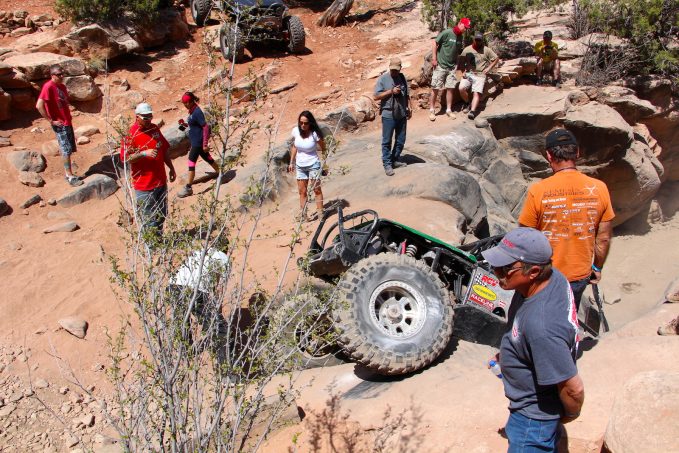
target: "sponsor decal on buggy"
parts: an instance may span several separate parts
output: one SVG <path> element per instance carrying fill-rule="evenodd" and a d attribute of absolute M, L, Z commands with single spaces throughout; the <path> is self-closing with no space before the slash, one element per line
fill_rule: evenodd
<path fill-rule="evenodd" d="M 478 285 L 480 284 L 476 284 L 472 286 L 473 291 L 478 295 L 483 298 L 488 300 L 489 301 L 494 301 L 498 298 L 497 297 L 496 293 L 484 286 Z"/>
<path fill-rule="evenodd" d="M 507 309 L 511 302 L 514 292 L 505 290 L 500 287 L 498 279 L 491 273 L 478 266 L 474 271 L 468 288 L 463 303 L 468 304 L 472 304 L 484 310 L 501 316 Z M 495 311 L 500 307 L 501 311 Z"/>

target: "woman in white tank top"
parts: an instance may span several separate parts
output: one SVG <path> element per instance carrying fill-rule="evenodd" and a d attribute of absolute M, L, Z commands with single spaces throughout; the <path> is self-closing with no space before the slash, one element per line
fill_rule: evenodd
<path fill-rule="evenodd" d="M 292 172 L 293 168 L 296 169 L 296 176 L 300 201 L 301 216 L 303 217 L 308 199 L 308 187 L 311 180 L 311 187 L 314 192 L 317 212 L 309 216 L 308 220 L 312 221 L 321 217 L 323 212 L 323 197 L 320 180 L 321 174 L 321 163 L 318 153 L 318 149 L 325 153 L 325 145 L 321 131 L 313 115 L 308 111 L 302 111 L 298 118 L 298 125 L 292 129 L 293 142 L 290 154 L 290 163 L 288 167 L 288 172 Z"/>

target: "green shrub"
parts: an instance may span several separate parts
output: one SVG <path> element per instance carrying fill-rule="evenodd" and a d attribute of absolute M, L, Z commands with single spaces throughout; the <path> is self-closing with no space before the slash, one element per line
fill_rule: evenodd
<path fill-rule="evenodd" d="M 159 7 L 168 5 L 166 0 L 56 0 L 56 10 L 63 16 L 71 20 L 81 22 L 96 22 L 116 19 L 126 16 L 138 21 L 147 21 L 155 18 Z"/>

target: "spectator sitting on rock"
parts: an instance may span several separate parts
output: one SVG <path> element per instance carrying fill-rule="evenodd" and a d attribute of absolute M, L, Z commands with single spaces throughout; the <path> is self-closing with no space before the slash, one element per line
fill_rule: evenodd
<path fill-rule="evenodd" d="M 493 70 L 500 60 L 495 52 L 489 47 L 484 45 L 484 38 L 482 33 L 477 33 L 472 44 L 463 50 L 462 55 L 472 61 L 471 68 L 464 73 L 463 78 L 459 84 L 459 90 L 462 98 L 467 105 L 464 111 L 468 113 L 468 119 L 474 119 L 477 115 L 481 95 L 484 91 L 488 73 Z M 471 106 L 469 106 L 470 100 L 470 89 L 472 93 Z"/>
<path fill-rule="evenodd" d="M 120 153 L 121 160 L 130 167 L 130 174 L 143 230 L 150 228 L 156 232 L 161 233 L 167 214 L 167 177 L 164 164 L 170 169 L 169 176 L 170 183 L 176 179 L 175 169 L 168 153 L 169 149 L 169 144 L 156 124 L 152 124 L 153 114 L 151 106 L 147 103 L 141 103 L 135 108 L 136 120 L 130 128 L 128 134 L 122 141 Z"/>
<path fill-rule="evenodd" d="M 433 69 L 431 85 L 432 91 L 430 98 L 430 113 L 429 117 L 431 121 L 436 121 L 435 106 L 439 91 L 445 92 L 446 100 L 446 115 L 453 120 L 455 116 L 452 110 L 452 106 L 454 90 L 458 83 L 458 81 L 455 76 L 455 68 L 458 58 L 461 53 L 463 46 L 463 32 L 471 27 L 471 21 L 467 18 L 462 18 L 456 26 L 442 30 L 432 42 L 432 65 Z M 443 94 L 440 102 L 443 104 Z"/>
<path fill-rule="evenodd" d="M 552 41 L 552 32 L 548 30 L 544 32 L 543 39 L 535 44 L 534 48 L 534 52 L 537 58 L 536 76 L 537 75 L 536 85 L 541 85 L 543 82 L 543 76 L 545 72 L 549 73 L 552 77 L 552 85 L 559 87 L 561 82 L 560 75 L 560 62 L 558 58 L 558 45 Z"/>
<path fill-rule="evenodd" d="M 83 184 L 83 181 L 72 173 L 71 153 L 76 152 L 77 148 L 72 123 L 72 119 L 69 107 L 68 92 L 66 87 L 63 82 L 64 76 L 64 69 L 59 65 L 52 65 L 50 68 L 50 80 L 44 84 L 36 104 L 37 109 L 43 118 L 47 119 L 56 135 L 57 140 L 62 158 L 65 172 L 65 179 L 72 186 L 78 186 Z"/>

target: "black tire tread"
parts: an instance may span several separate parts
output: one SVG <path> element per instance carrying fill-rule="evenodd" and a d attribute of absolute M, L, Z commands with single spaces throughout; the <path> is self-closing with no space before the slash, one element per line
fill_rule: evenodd
<path fill-rule="evenodd" d="M 305 31 L 304 26 L 301 20 L 298 16 L 290 16 L 288 19 L 290 38 L 288 48 L 290 52 L 295 53 L 299 53 L 305 51 Z"/>
<path fill-rule="evenodd" d="M 407 374 L 423 368 L 432 363 L 448 345 L 453 332 L 453 308 L 451 303 L 444 303 L 444 310 L 442 324 L 436 335 L 434 347 L 430 349 L 420 349 L 414 354 L 398 354 L 391 351 L 386 351 L 371 344 L 369 340 L 359 329 L 357 319 L 357 308 L 352 301 L 352 296 L 360 284 L 362 279 L 366 277 L 378 266 L 396 266 L 400 265 L 414 267 L 425 273 L 437 285 L 441 301 L 448 301 L 449 297 L 444 285 L 436 274 L 424 263 L 408 256 L 385 253 L 366 258 L 360 261 L 347 271 L 339 284 L 339 299 L 334 314 L 335 325 L 339 333 L 339 341 L 343 348 L 345 354 L 353 360 L 381 374 L 388 375 L 398 375 Z"/>
<path fill-rule="evenodd" d="M 242 61 L 244 57 L 244 51 L 245 47 L 240 29 L 234 23 L 225 23 L 220 30 L 220 49 L 224 58 L 229 62 L 234 56 L 237 63 Z M 236 48 L 231 51 L 232 55 L 227 55 L 224 51 L 224 47 L 222 43 L 222 36 L 226 33 L 232 36 L 236 46 L 230 46 Z"/>
<path fill-rule="evenodd" d="M 211 5 L 212 0 L 191 0 L 191 11 L 193 14 L 193 5 L 195 2 L 197 13 L 193 18 L 197 26 L 202 27 L 205 23 L 209 17 L 212 4 Z"/>

